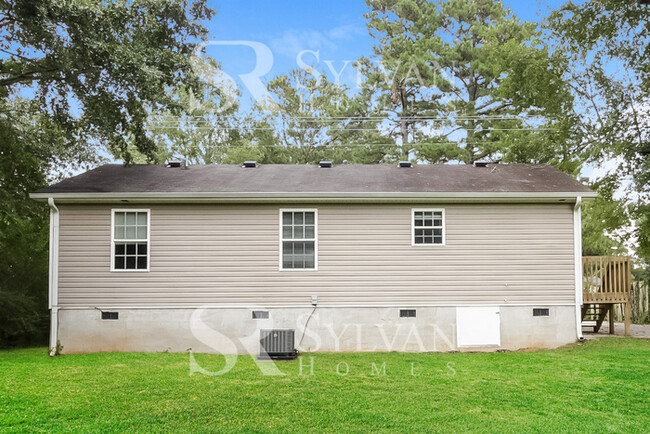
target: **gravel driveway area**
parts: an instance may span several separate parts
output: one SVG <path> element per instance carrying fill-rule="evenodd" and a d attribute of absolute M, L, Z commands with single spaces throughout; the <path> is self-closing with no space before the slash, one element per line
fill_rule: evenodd
<path fill-rule="evenodd" d="M 630 328 L 630 332 L 632 337 L 643 338 L 650 338 L 650 324 L 631 324 Z M 602 326 L 598 333 L 584 332 L 584 337 L 587 339 L 604 337 L 611 336 L 609 333 L 609 326 L 605 320 Z M 615 323 L 615 336 L 624 336 L 624 323 Z"/>

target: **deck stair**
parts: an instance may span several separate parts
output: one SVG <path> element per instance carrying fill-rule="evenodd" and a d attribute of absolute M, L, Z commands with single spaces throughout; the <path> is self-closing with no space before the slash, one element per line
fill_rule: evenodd
<path fill-rule="evenodd" d="M 629 335 L 630 321 L 629 323 L 630 311 L 629 296 L 631 291 L 632 273 L 632 264 L 630 258 L 625 256 L 590 256 L 583 258 L 583 289 L 582 322 L 583 328 L 591 328 L 595 334 L 599 331 L 605 319 L 609 319 L 609 332 L 613 334 L 614 330 L 613 312 L 615 304 L 623 304 L 625 308 L 625 334 Z"/>
<path fill-rule="evenodd" d="M 583 328 L 587 327 L 591 327 L 593 333 L 597 333 L 600 329 L 607 315 L 611 310 L 610 305 L 594 304 L 587 304 L 582 306 L 582 324 Z"/>

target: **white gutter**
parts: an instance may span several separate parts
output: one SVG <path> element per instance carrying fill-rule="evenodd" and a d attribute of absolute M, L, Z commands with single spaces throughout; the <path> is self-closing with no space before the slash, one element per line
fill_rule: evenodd
<path fill-rule="evenodd" d="M 29 195 L 33 199 L 48 199 L 52 198 L 62 201 L 79 202 L 83 201 L 94 202 L 136 201 L 143 202 L 149 201 L 182 202 L 298 202 L 339 202 L 344 201 L 367 202 L 443 201 L 544 201 L 548 200 L 557 201 L 572 201 L 579 197 L 596 197 L 597 192 L 434 192 L 252 192 L 111 192 L 97 193 L 90 192 L 86 193 L 33 193 Z"/>
<path fill-rule="evenodd" d="M 581 308 L 583 303 L 583 281 L 582 258 L 582 234 L 581 211 L 582 198 L 577 196 L 575 204 L 573 216 L 574 234 L 574 247 L 575 293 L 575 303 L 576 319 L 577 335 L 578 339 L 583 339 L 582 328 L 582 312 Z"/>
<path fill-rule="evenodd" d="M 48 203 L 50 210 L 49 254 L 49 308 L 51 312 L 50 341 L 49 348 L 50 357 L 57 355 L 58 339 L 58 313 L 59 309 L 58 300 L 58 276 L 59 254 L 59 211 L 54 202 L 54 198 L 48 197 Z"/>

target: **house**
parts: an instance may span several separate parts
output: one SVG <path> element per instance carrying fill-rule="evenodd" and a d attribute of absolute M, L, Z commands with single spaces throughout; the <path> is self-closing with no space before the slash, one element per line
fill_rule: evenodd
<path fill-rule="evenodd" d="M 51 210 L 50 269 L 51 347 L 65 353 L 112 351 L 196 351 L 228 353 L 257 353 L 260 343 L 260 330 L 294 330 L 295 346 L 304 351 L 431 351 L 548 348 L 575 342 L 581 335 L 581 202 L 597 194 L 557 169 L 543 165 L 494 164 L 458 165 L 332 165 L 259 165 L 249 161 L 242 166 L 106 165 L 33 193 L 32 198 L 48 202 Z"/>

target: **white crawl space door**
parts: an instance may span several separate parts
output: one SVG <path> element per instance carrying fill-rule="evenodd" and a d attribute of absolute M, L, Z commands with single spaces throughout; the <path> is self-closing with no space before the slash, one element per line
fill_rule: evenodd
<path fill-rule="evenodd" d="M 499 307 L 457 307 L 457 338 L 459 347 L 500 346 L 500 311 Z"/>

